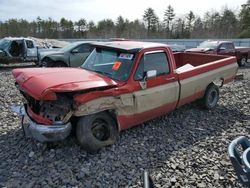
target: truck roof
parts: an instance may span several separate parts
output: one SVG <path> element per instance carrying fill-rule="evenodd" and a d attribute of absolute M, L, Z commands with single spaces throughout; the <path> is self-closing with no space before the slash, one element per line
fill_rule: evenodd
<path fill-rule="evenodd" d="M 232 41 L 228 41 L 218 40 L 208 40 L 203 42 L 207 42 L 216 43 L 218 44 L 225 43 L 232 43 Z"/>
<path fill-rule="evenodd" d="M 139 51 L 145 48 L 160 47 L 167 47 L 167 45 L 166 44 L 158 43 L 149 42 L 131 41 L 111 41 L 107 42 L 95 42 L 91 44 L 97 47 L 112 48 L 119 49 L 123 51 L 127 51 L 132 52 L 134 53 Z"/>

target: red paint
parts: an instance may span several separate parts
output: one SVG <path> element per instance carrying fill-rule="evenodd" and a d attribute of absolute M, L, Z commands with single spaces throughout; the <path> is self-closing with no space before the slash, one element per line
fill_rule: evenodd
<path fill-rule="evenodd" d="M 177 53 L 174 56 L 170 48 L 161 44 L 157 45 L 149 43 L 126 41 L 113 42 L 118 48 L 121 43 L 131 47 L 144 46 L 136 55 L 130 76 L 126 82 L 121 82 L 115 81 L 107 77 L 79 68 L 40 68 L 18 69 L 13 70 L 13 74 L 20 87 L 23 91 L 37 100 L 56 100 L 56 96 L 55 93 L 72 92 L 76 93 L 73 97 L 75 107 L 90 101 L 103 97 L 107 97 L 111 96 L 120 99 L 120 95 L 124 94 L 137 92 L 142 90 L 139 81 L 134 81 L 134 75 L 141 59 L 146 52 L 159 51 L 164 51 L 168 58 L 170 74 L 163 75 L 147 80 L 147 88 L 150 88 L 175 82 L 179 84 L 178 81 L 198 75 L 228 65 L 236 63 L 236 57 L 231 57 L 205 54 Z M 162 104 L 162 106 L 149 111 L 137 114 L 132 114 L 128 116 L 123 115 L 117 117 L 122 130 L 171 111 L 180 106 L 200 98 L 204 95 L 204 91 L 201 91 L 194 93 L 190 96 L 178 101 L 179 91 L 180 87 L 177 85 L 175 94 L 171 94 L 176 97 L 173 102 L 168 104 Z M 34 113 L 29 108 L 28 110 L 29 115 L 39 123 L 50 124 L 53 122 Z M 175 69 L 188 63 L 194 66 L 194 68 L 180 74 L 175 73 Z M 226 83 L 232 80 L 228 79 L 224 81 Z M 234 77 L 236 73 L 231 76 Z"/>
<path fill-rule="evenodd" d="M 198 91 L 200 92 L 196 92 L 195 94 L 182 99 L 180 99 L 177 107 L 179 107 L 183 105 L 194 101 L 203 97 L 205 93 L 205 91 Z"/>
<path fill-rule="evenodd" d="M 151 119 L 155 118 L 159 116 L 167 113 L 173 110 L 173 106 L 176 106 L 178 102 L 178 107 L 179 107 L 190 102 L 192 102 L 204 96 L 205 91 L 200 91 L 195 94 L 180 100 L 181 101 L 176 101 L 172 103 L 167 104 L 149 111 L 132 115 L 124 115 L 118 116 L 118 121 L 120 126 L 120 130 L 122 130 L 127 129 L 140 124 Z"/>
<path fill-rule="evenodd" d="M 154 118 L 167 113 L 173 110 L 173 105 L 174 107 L 177 103 L 177 101 L 175 101 L 175 102 L 167 104 L 149 111 L 132 115 L 124 115 L 118 116 L 118 121 L 120 126 L 120 130 L 122 130 L 127 129 L 136 125 L 138 125 L 146 121 Z"/>
<path fill-rule="evenodd" d="M 24 91 L 37 100 L 42 100 L 50 92 L 64 92 L 81 91 L 89 89 L 116 86 L 119 84 L 111 79 L 107 77 L 102 76 L 99 74 L 92 72 L 79 68 L 26 68 L 24 69 L 14 69 L 12 73 L 18 83 Z M 48 100 L 52 100 L 55 98 L 45 98 Z"/>
<path fill-rule="evenodd" d="M 177 68 L 186 64 L 190 64 L 194 66 L 194 68 L 188 71 L 182 73 L 178 75 L 180 80 L 181 80 L 197 75 L 213 70 L 217 69 L 224 66 L 232 64 L 235 64 L 236 60 L 236 58 L 234 57 L 220 56 L 216 55 L 200 54 L 183 53 L 179 53 L 174 55 L 176 59 Z"/>
<path fill-rule="evenodd" d="M 30 108 L 31 107 L 27 107 L 27 111 L 28 115 L 38 123 L 40 124 L 49 125 L 53 123 L 52 121 L 39 115 L 34 113 Z"/>

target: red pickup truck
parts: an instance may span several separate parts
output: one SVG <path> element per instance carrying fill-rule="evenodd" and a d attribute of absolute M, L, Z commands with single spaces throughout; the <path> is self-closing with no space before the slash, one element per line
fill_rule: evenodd
<path fill-rule="evenodd" d="M 177 53 L 173 54 L 170 48 L 164 44 L 128 41 L 114 41 L 112 42 L 101 42 L 94 44 L 95 48 L 80 68 L 36 68 L 16 69 L 12 72 L 15 79 L 17 87 L 26 99 L 25 112 L 22 123 L 26 135 L 33 137 L 39 141 L 44 142 L 61 140 L 67 137 L 71 131 L 72 127 L 76 127 L 76 136 L 81 146 L 88 151 L 93 152 L 98 150 L 103 147 L 114 143 L 120 131 L 134 126 L 173 110 L 185 104 L 196 100 L 201 99 L 203 106 L 209 109 L 215 107 L 219 98 L 219 87 L 234 80 L 238 67 L 235 57 L 220 56 L 216 55 L 184 53 Z"/>
<path fill-rule="evenodd" d="M 240 67 L 241 66 L 245 66 L 248 61 L 249 58 L 250 60 L 250 48 L 246 47 L 235 47 L 233 42 L 229 41 L 215 41 L 209 40 L 201 43 L 197 48 L 192 48 L 185 51 L 187 52 L 191 52 L 213 54 L 224 55 L 235 56 Z"/>

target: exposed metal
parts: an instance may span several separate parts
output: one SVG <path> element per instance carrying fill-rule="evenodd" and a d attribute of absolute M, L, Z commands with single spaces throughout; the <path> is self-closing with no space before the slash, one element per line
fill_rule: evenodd
<path fill-rule="evenodd" d="M 25 133 L 25 135 L 27 138 L 31 137 L 41 142 L 52 142 L 62 140 L 66 138 L 70 134 L 72 127 L 71 123 L 69 122 L 65 124 L 62 124 L 62 122 L 59 122 L 52 125 L 46 125 L 38 124 L 30 119 L 30 118 L 25 111 L 25 115 L 22 118 L 22 126 Z"/>

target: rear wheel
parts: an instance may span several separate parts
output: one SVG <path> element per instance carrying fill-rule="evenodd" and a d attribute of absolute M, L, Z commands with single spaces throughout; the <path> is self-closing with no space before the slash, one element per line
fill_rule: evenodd
<path fill-rule="evenodd" d="M 214 85 L 216 84 L 213 84 L 213 83 L 209 85 L 206 90 L 204 97 L 202 99 L 202 106 L 207 109 L 211 109 L 215 107 L 216 106 L 219 99 L 219 90 L 218 86 Z"/>
<path fill-rule="evenodd" d="M 68 67 L 68 65 L 66 63 L 62 62 L 54 62 L 54 66 L 52 67 Z"/>
<path fill-rule="evenodd" d="M 80 118 L 77 124 L 76 133 L 77 139 L 82 148 L 91 153 L 95 153 L 103 147 L 114 144 L 117 138 L 119 133 L 117 128 L 116 123 L 112 117 L 106 112 L 101 112 L 99 113 L 85 116 Z"/>

